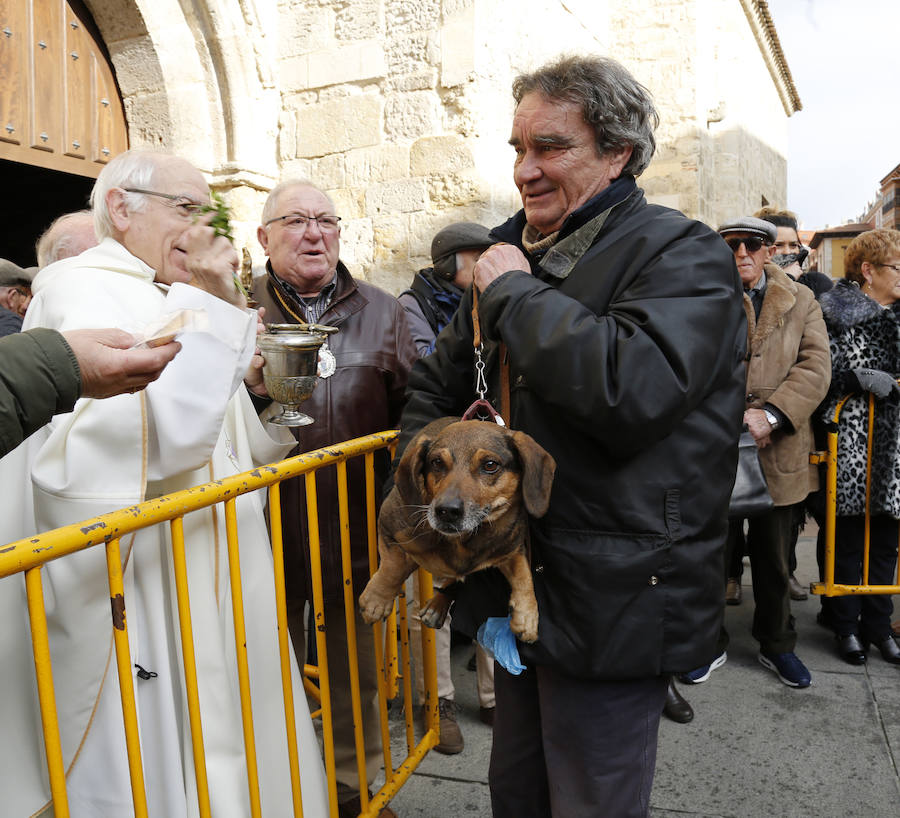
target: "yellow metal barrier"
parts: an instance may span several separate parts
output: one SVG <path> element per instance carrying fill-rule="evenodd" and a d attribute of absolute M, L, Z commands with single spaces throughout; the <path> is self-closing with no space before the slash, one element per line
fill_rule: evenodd
<path fill-rule="evenodd" d="M 211 815 L 186 569 L 183 517 L 190 512 L 224 503 L 234 626 L 251 815 L 261 816 L 255 742 L 266 738 L 254 735 L 238 544 L 235 497 L 268 487 L 279 646 L 294 816 L 303 815 L 286 608 L 280 497 L 280 482 L 305 475 L 318 667 L 305 666 L 304 687 L 321 705 L 322 732 L 331 814 L 338 813 L 322 580 L 315 472 L 332 465 L 337 469 L 346 623 L 362 816 L 377 816 L 439 739 L 434 632 L 424 627 L 422 636 L 425 691 L 425 731 L 417 743 L 415 739 L 406 601 L 401 594 L 398 613 L 374 625 L 381 739 L 383 748 L 385 783 L 376 794 L 368 798 L 358 672 L 355 618 L 356 600 L 361 590 L 351 585 L 346 460 L 361 456 L 365 458 L 368 547 L 371 572 L 377 567 L 374 466 L 374 452 L 394 445 L 398 432 L 390 431 L 352 440 L 48 532 L 0 547 L 0 579 L 18 573 L 24 574 L 43 733 L 55 817 L 68 817 L 64 763 L 59 734 L 41 571 L 43 564 L 101 544 L 106 544 L 114 642 L 135 816 L 147 816 L 137 711 L 131 670 L 120 540 L 138 530 L 170 521 L 177 602 L 199 814 L 205 818 Z M 402 686 L 406 744 L 399 764 L 394 766 L 387 706 Z M 432 596 L 431 576 L 420 570 L 418 580 L 422 603 Z"/>
<path fill-rule="evenodd" d="M 858 584 L 834 583 L 837 483 L 838 439 L 840 431 L 840 416 L 845 405 L 854 395 L 847 395 L 838 402 L 828 427 L 826 452 L 810 455 L 811 464 L 826 464 L 826 479 L 825 488 L 826 508 L 825 521 L 824 580 L 810 584 L 811 593 L 830 597 L 857 594 L 900 594 L 900 559 L 897 565 L 894 585 L 869 585 L 870 523 L 871 469 L 874 434 L 875 408 L 874 394 L 868 392 L 868 417 L 866 441 L 867 456 L 866 463 L 865 519 L 862 582 Z"/>

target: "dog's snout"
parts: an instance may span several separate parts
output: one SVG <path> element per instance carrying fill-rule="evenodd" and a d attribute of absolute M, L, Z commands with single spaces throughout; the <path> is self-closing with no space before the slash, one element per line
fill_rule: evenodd
<path fill-rule="evenodd" d="M 464 504 L 461 498 L 448 499 L 435 506 L 434 510 L 437 517 L 440 522 L 445 525 L 451 525 L 458 524 L 462 519 L 464 512 Z"/>

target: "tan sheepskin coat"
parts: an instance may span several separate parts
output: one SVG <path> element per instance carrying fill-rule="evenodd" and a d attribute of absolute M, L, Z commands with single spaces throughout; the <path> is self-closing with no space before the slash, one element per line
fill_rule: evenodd
<path fill-rule="evenodd" d="M 790 428 L 778 429 L 772 434 L 772 444 L 760 450 L 761 462 L 775 506 L 785 506 L 799 502 L 818 487 L 817 468 L 809 464 L 809 455 L 814 447 L 810 418 L 827 393 L 831 377 L 831 366 L 828 336 L 821 310 L 811 290 L 787 276 L 777 265 L 766 263 L 767 286 L 758 322 L 748 295 L 744 293 L 744 306 L 748 323 L 748 343 L 746 408 L 761 408 L 767 402 L 780 410 L 790 421 Z"/>

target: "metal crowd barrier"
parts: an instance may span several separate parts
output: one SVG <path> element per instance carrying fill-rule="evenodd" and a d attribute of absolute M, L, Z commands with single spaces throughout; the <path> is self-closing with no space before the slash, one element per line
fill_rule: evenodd
<path fill-rule="evenodd" d="M 817 452 L 810 455 L 810 462 L 814 464 L 826 464 L 825 500 L 825 517 L 824 581 L 810 583 L 811 593 L 830 597 L 857 594 L 900 594 L 900 559 L 897 564 L 893 585 L 869 585 L 871 471 L 875 416 L 875 401 L 873 393 L 866 393 L 868 398 L 867 446 L 863 567 L 861 584 L 836 583 L 834 579 L 837 484 L 838 439 L 840 431 L 840 415 L 845 405 L 854 395 L 847 395 L 838 402 L 827 428 L 827 449 L 823 452 Z"/>
<path fill-rule="evenodd" d="M 139 529 L 170 522 L 189 720 L 197 781 L 199 815 L 210 817 L 210 808 L 189 603 L 182 521 L 187 513 L 224 503 L 237 659 L 251 815 L 260 818 L 261 812 L 249 680 L 237 537 L 236 496 L 268 487 L 279 643 L 291 783 L 295 818 L 302 818 L 298 748 L 296 738 L 286 606 L 279 488 L 282 481 L 304 474 L 308 512 L 318 666 L 304 666 L 304 689 L 322 706 L 311 715 L 321 720 L 331 815 L 337 815 L 335 768 L 317 510 L 316 471 L 333 465 L 337 470 L 346 620 L 362 817 L 376 816 L 403 785 L 430 749 L 440 742 L 434 635 L 430 628 L 422 628 L 425 693 L 425 734 L 415 740 L 406 600 L 403 595 L 386 625 L 374 624 L 381 740 L 383 749 L 385 783 L 373 797 L 368 798 L 362 726 L 354 614 L 360 589 L 351 587 L 346 460 L 364 456 L 370 571 L 377 567 L 374 471 L 374 452 L 394 445 L 398 432 L 389 431 L 352 440 L 54 530 L 0 547 L 0 578 L 24 573 L 43 733 L 55 818 L 67 818 L 69 812 L 55 699 L 41 571 L 45 563 L 91 547 L 106 545 L 110 599 L 124 599 L 120 538 Z M 111 617 L 135 816 L 147 816 L 140 743 L 128 641 L 126 609 L 123 603 L 115 606 Z M 388 721 L 388 702 L 396 698 L 401 686 L 405 721 L 405 753 L 395 765 Z M 423 603 L 432 595 L 431 576 L 420 570 L 418 580 Z"/>

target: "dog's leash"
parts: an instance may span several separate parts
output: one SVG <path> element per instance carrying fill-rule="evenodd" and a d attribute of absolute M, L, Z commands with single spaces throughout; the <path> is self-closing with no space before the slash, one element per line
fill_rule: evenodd
<path fill-rule="evenodd" d="M 473 298 L 472 314 L 473 328 L 473 342 L 475 354 L 476 390 L 478 397 L 462 416 L 461 420 L 473 420 L 490 421 L 509 428 L 511 402 L 510 393 L 510 380 L 508 348 L 504 342 L 500 342 L 500 390 L 501 410 L 499 414 L 486 398 L 487 386 L 484 374 L 485 367 L 478 309 L 478 289 L 474 282 L 472 286 Z M 530 566 L 532 559 L 530 529 L 526 526 L 525 543 L 526 555 Z M 450 587 L 458 583 L 452 583 Z"/>
<path fill-rule="evenodd" d="M 510 386 L 508 350 L 504 342 L 500 343 L 500 392 L 501 408 L 499 413 L 486 398 L 487 387 L 484 371 L 483 348 L 478 311 L 478 288 L 473 283 L 473 304 L 472 309 L 473 331 L 473 342 L 475 354 L 475 368 L 476 380 L 475 389 L 478 397 L 462 416 L 462 420 L 474 420 L 491 421 L 508 428 L 510 417 Z"/>

